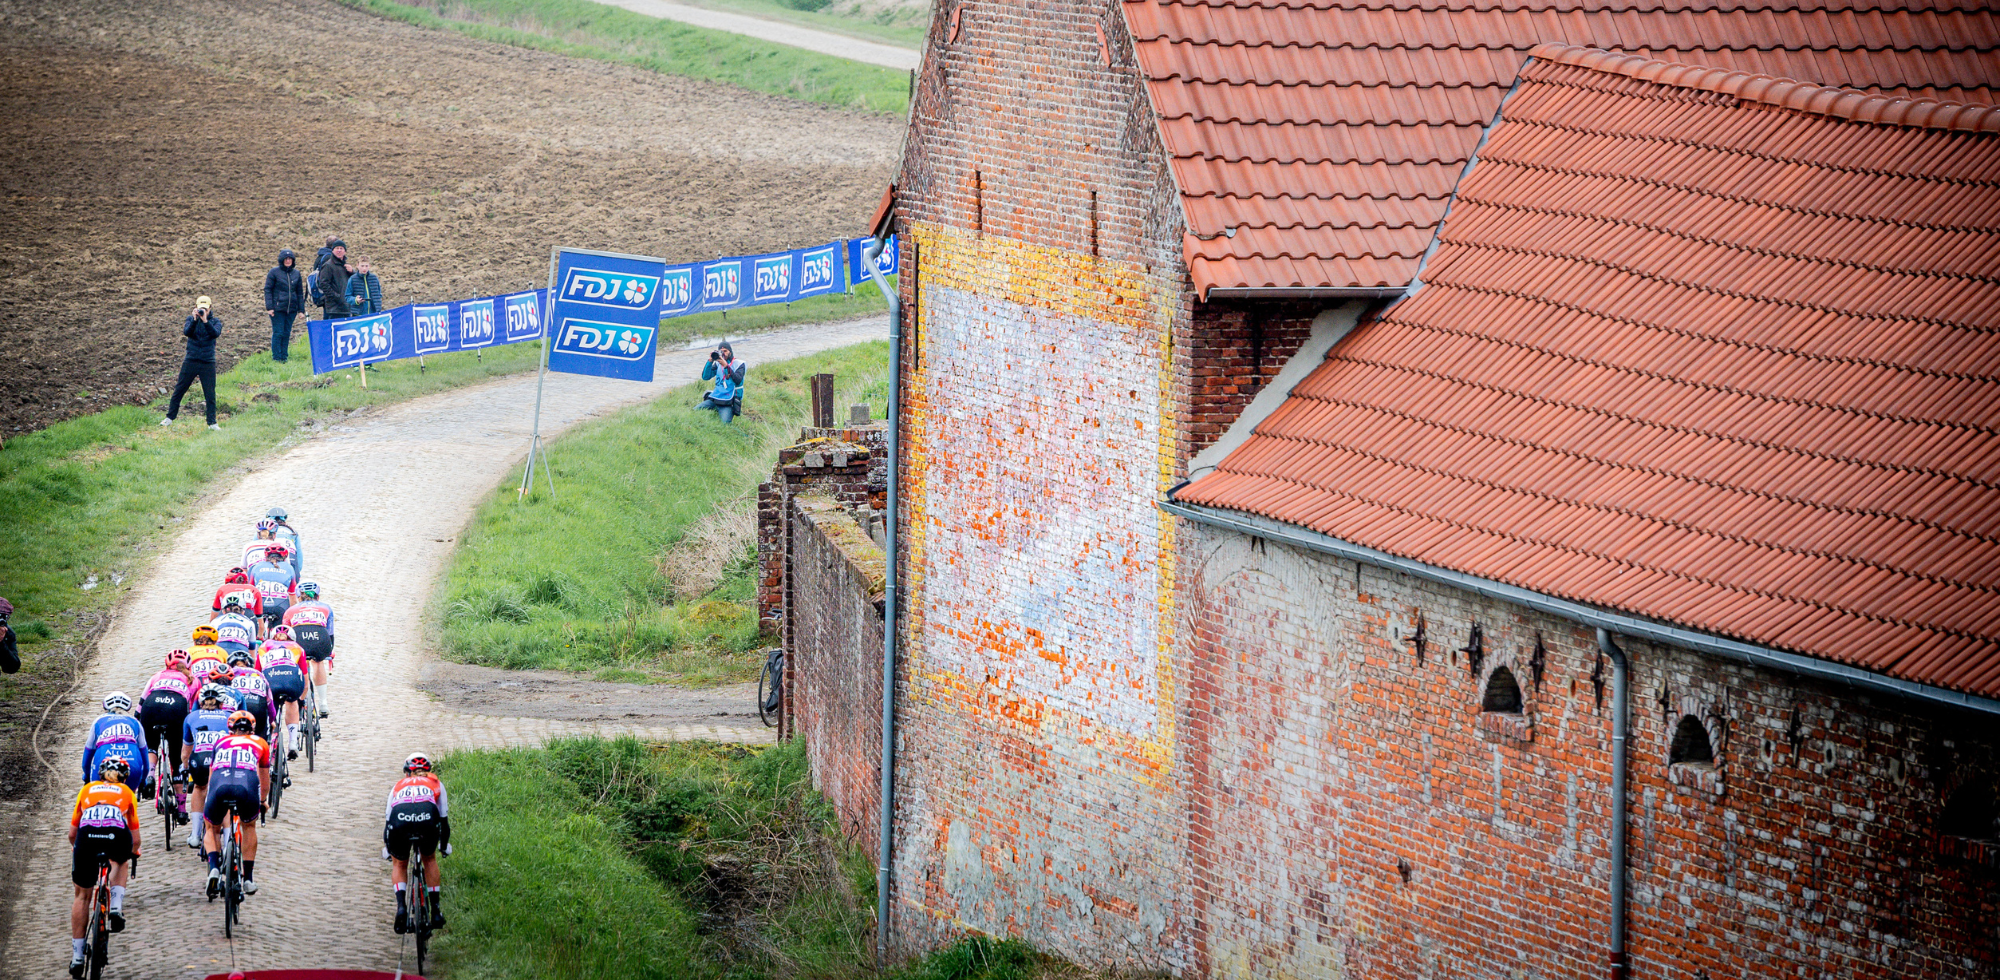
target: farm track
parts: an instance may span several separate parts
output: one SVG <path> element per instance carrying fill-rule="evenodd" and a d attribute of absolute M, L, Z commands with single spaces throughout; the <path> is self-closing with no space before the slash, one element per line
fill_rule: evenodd
<path fill-rule="evenodd" d="M 268 344 L 260 282 L 282 246 L 306 259 L 329 232 L 372 259 L 392 302 L 472 296 L 540 282 L 552 243 L 691 258 L 772 250 L 849 234 L 871 213 L 900 151 L 902 121 L 769 97 L 720 85 L 497 45 L 372 17 L 325 0 L 0 0 L 0 228 L 0 287 L 0 434 L 157 396 L 179 366 L 179 320 L 197 295 L 211 295 L 227 329 L 222 349 L 234 359 Z"/>

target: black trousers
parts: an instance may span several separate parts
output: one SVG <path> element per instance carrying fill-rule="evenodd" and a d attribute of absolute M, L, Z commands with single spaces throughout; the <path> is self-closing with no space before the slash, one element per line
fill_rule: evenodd
<path fill-rule="evenodd" d="M 216 403 L 215 399 L 216 367 L 213 361 L 200 362 L 184 361 L 169 403 L 167 414 L 168 419 L 177 418 L 182 398 L 196 379 L 200 381 L 204 397 L 207 423 L 213 426 L 216 422 Z"/>

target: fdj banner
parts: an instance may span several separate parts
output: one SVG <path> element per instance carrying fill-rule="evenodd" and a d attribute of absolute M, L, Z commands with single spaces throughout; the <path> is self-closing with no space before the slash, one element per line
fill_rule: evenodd
<path fill-rule="evenodd" d="M 859 285 L 872 282 L 866 260 L 866 250 L 872 239 L 850 239 L 847 244 L 850 285 Z M 899 247 L 898 238 L 892 235 L 887 240 L 875 266 L 885 276 L 896 276 L 899 270 Z"/>
<path fill-rule="evenodd" d="M 537 339 L 542 335 L 546 303 L 543 291 L 530 291 L 509 295 L 435 304 L 404 305 L 372 316 L 307 323 L 308 339 L 315 374 L 390 360 L 480 348 Z"/>
<path fill-rule="evenodd" d="M 654 374 L 654 343 L 660 321 L 663 295 L 671 295 L 678 304 L 686 302 L 685 293 L 692 281 L 683 276 L 669 277 L 664 260 L 648 257 L 558 248 L 549 314 L 553 340 L 548 356 L 548 370 L 553 371 L 650 382 Z"/>

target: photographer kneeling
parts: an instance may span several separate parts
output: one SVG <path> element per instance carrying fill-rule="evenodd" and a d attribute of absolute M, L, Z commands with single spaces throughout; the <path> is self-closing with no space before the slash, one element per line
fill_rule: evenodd
<path fill-rule="evenodd" d="M 701 377 L 705 381 L 713 381 L 713 389 L 703 397 L 697 408 L 715 411 L 724 424 L 730 423 L 741 410 L 745 378 L 747 373 L 747 362 L 734 360 L 732 345 L 724 342 L 711 352 Z"/>

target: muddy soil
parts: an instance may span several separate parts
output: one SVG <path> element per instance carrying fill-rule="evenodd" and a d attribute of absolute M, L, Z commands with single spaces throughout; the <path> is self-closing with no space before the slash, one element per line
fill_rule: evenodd
<path fill-rule="evenodd" d="M 227 330 L 221 348 L 230 360 L 268 347 L 260 284 L 280 247 L 298 250 L 307 263 L 329 233 L 372 259 L 391 303 L 481 295 L 540 283 L 553 244 L 603 248 L 688 259 L 785 248 L 853 233 L 871 212 L 900 152 L 901 120 L 781 100 L 733 88 L 424 31 L 320 0 L 0 0 L 0 433 L 20 432 L 120 403 L 143 403 L 159 395 L 180 365 L 179 323 L 197 295 L 210 295 Z"/>
<path fill-rule="evenodd" d="M 670 686 L 598 682 L 579 675 L 557 671 L 509 670 L 434 660 L 425 666 L 415 686 L 439 699 L 441 708 L 450 712 L 572 721 L 623 721 L 650 726 L 690 723 L 762 728 L 756 709 L 756 685 L 751 683 L 692 690 Z"/>

